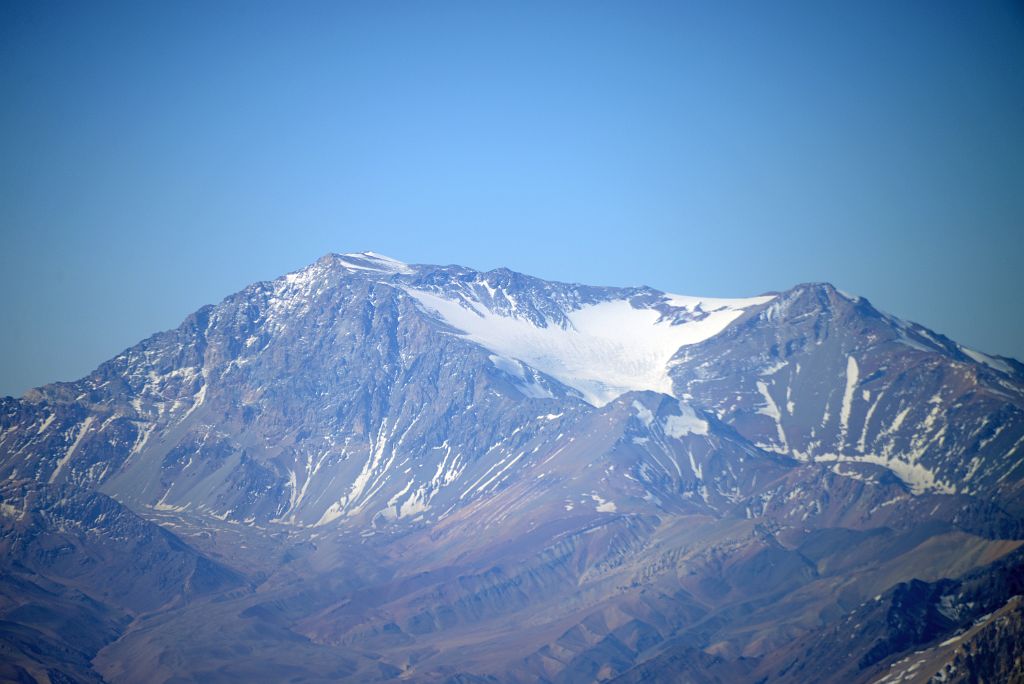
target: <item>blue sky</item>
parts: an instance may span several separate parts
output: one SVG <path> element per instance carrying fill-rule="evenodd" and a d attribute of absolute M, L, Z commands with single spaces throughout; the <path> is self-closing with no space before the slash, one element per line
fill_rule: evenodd
<path fill-rule="evenodd" d="M 273 278 L 333 251 L 375 250 L 407 261 L 512 268 L 547 278 L 613 285 L 643 284 L 687 294 L 750 295 L 813 280 L 825 280 L 986 352 L 1024 357 L 1024 47 L 1024 8 L 1013 2 L 595 2 L 63 3 L 14 0 L 0 4 L 0 327 L 0 395 L 79 376 L 155 331 L 174 327 L 190 312 L 257 280 Z"/>

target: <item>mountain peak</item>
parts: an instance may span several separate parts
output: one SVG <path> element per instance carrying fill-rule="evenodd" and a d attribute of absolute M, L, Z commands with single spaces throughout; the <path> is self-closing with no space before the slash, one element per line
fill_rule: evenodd
<path fill-rule="evenodd" d="M 328 259 L 337 263 L 350 270 L 359 270 L 391 273 L 412 274 L 412 269 L 406 263 L 379 253 L 368 251 L 360 252 L 337 254 L 332 253 L 325 256 L 321 260 Z"/>
<path fill-rule="evenodd" d="M 809 294 L 813 293 L 832 297 L 839 296 L 843 297 L 852 301 L 856 301 L 859 297 L 843 291 L 830 282 L 824 281 L 814 281 L 810 282 L 805 282 L 794 285 L 788 292 L 799 294 Z"/>

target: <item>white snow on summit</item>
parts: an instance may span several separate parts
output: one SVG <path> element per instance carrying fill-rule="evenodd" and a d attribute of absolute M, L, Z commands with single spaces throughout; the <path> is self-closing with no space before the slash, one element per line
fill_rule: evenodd
<path fill-rule="evenodd" d="M 359 253 L 348 253 L 340 255 L 340 260 L 347 269 L 390 273 L 412 274 L 413 270 L 406 264 L 390 257 L 373 252 L 363 252 Z"/>
<path fill-rule="evenodd" d="M 541 328 L 527 319 L 501 315 L 478 303 L 471 302 L 465 305 L 430 292 L 407 288 L 407 292 L 427 310 L 436 312 L 442 320 L 499 357 L 514 359 L 545 373 L 580 392 L 585 400 L 595 406 L 602 406 L 628 391 L 652 390 L 672 395 L 672 383 L 668 373 L 671 358 L 683 346 L 698 343 L 721 332 L 747 308 L 770 301 L 771 296 L 728 300 L 665 295 L 663 301 L 674 308 L 707 314 L 698 320 L 674 324 L 653 308 L 636 308 L 627 300 L 612 300 L 584 306 L 566 314 L 570 324 L 564 328 L 552 324 Z"/>
<path fill-rule="evenodd" d="M 959 349 L 965 354 L 976 362 L 986 365 L 995 370 L 1010 375 L 1014 374 L 1011 366 L 1003 360 L 961 345 L 959 345 Z"/>

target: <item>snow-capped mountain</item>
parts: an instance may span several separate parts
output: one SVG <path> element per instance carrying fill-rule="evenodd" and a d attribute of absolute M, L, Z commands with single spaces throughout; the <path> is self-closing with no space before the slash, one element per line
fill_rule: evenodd
<path fill-rule="evenodd" d="M 970 350 L 926 329 L 880 312 L 865 300 L 818 283 L 744 299 L 701 298 L 638 288 L 606 288 L 546 281 L 509 271 L 407 264 L 370 252 L 326 256 L 303 270 L 246 289 L 131 348 L 77 382 L 53 384 L 0 402 L 0 540 L 23 540 L 24 520 L 63 530 L 52 507 L 105 505 L 154 523 L 210 581 L 154 617 L 144 630 L 114 621 L 110 639 L 86 657 L 21 657 L 20 669 L 133 682 L 150 666 L 168 677 L 243 676 L 227 651 L 208 652 L 197 624 L 220 630 L 207 638 L 253 647 L 252 622 L 266 621 L 260 662 L 297 678 L 526 681 L 599 681 L 692 656 L 691 676 L 744 680 L 775 645 L 820 630 L 865 598 L 927 570 L 930 578 L 950 577 L 993 562 L 1019 544 L 1024 456 L 1024 365 Z M 78 510 L 93 526 L 68 553 L 131 553 L 123 534 Z M 6 619 L 38 631 L 28 600 L 10 589 Z M 74 584 L 66 565 L 34 565 L 30 575 L 64 587 Z M 129 592 L 149 581 L 149 573 L 117 573 Z M 305 640 L 302 653 L 283 653 L 291 639 Z M 160 586 L 193 586 L 180 575 Z M 135 619 L 143 608 L 118 606 Z M 110 602 L 83 589 L 89 601 Z"/>

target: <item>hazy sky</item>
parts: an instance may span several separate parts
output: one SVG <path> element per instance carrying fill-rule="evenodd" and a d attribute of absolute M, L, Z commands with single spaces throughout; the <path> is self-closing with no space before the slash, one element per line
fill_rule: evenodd
<path fill-rule="evenodd" d="M 406 261 L 511 268 L 548 278 L 611 285 L 643 284 L 686 294 L 749 295 L 822 279 L 981 350 L 1024 358 L 1024 13 L 1020 2 L 502 2 L 66 2 L 8 0 L 0 5 L 0 395 L 79 376 L 155 331 L 174 327 L 190 312 L 258 280 L 276 277 L 330 252 L 375 250 Z"/>

